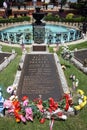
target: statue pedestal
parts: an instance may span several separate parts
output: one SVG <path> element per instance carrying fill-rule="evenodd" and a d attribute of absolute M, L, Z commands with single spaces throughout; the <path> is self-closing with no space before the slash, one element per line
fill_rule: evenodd
<path fill-rule="evenodd" d="M 33 37 L 34 43 L 36 43 L 41 44 L 45 42 L 45 25 L 44 24 L 40 25 L 33 24 Z"/>
<path fill-rule="evenodd" d="M 40 7 L 36 7 L 36 12 L 35 12 L 32 14 L 34 19 L 36 20 L 34 21 L 36 22 L 32 23 L 33 29 L 33 37 L 34 43 L 41 44 L 45 42 L 45 23 L 44 23 L 41 21 L 43 18 L 45 14 L 46 13 L 40 12 Z"/>

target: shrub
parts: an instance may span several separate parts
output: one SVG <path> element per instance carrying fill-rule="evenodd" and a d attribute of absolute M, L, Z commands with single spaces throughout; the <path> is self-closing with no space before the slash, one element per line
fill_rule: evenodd
<path fill-rule="evenodd" d="M 87 18 L 80 16 L 78 17 L 74 17 L 70 19 L 67 18 L 63 19 L 62 20 L 62 21 L 69 22 L 82 22 L 87 21 Z"/>
<path fill-rule="evenodd" d="M 17 22 L 30 21 L 30 17 L 26 16 L 24 16 L 22 17 L 16 18 L 10 17 L 6 19 L 2 18 L 1 20 L 0 18 L 0 23 L 12 23 L 13 21 L 13 23 Z"/>
<path fill-rule="evenodd" d="M 51 13 L 48 13 L 44 18 L 45 21 L 59 21 L 59 15 L 55 15 Z"/>
<path fill-rule="evenodd" d="M 76 18 L 74 18 L 75 20 L 75 22 L 83 22 L 84 21 L 84 17 L 80 16 Z"/>
<path fill-rule="evenodd" d="M 66 19 L 72 19 L 74 16 L 74 14 L 72 13 L 70 13 L 66 15 Z"/>
<path fill-rule="evenodd" d="M 4 17 L 0 16 L 0 20 Z"/>
<path fill-rule="evenodd" d="M 3 7 L 3 4 L 4 0 L 0 0 L 0 7 Z"/>

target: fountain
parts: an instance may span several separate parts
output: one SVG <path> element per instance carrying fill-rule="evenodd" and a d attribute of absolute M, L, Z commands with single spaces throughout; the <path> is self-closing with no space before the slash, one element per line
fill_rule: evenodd
<path fill-rule="evenodd" d="M 39 44 L 44 43 L 45 39 L 45 23 L 44 23 L 41 21 L 43 18 L 45 14 L 44 12 L 40 12 L 40 7 L 36 7 L 35 10 L 36 10 L 33 14 L 33 19 L 34 17 L 35 21 L 36 22 L 32 23 L 33 29 L 33 37 L 34 43 L 38 43 Z"/>
<path fill-rule="evenodd" d="M 24 43 L 25 44 L 30 44 L 34 43 L 34 44 L 36 43 L 39 47 L 39 45 L 43 45 L 44 43 L 49 44 L 60 44 L 64 42 L 65 43 L 74 41 L 78 40 L 82 38 L 82 34 L 81 30 L 69 27 L 63 26 L 52 24 L 53 25 L 49 24 L 45 24 L 42 20 L 44 18 L 45 14 L 45 13 L 40 10 L 41 8 L 36 6 L 35 11 L 32 15 L 33 15 L 34 21 L 32 24 L 20 25 L 17 26 L 16 24 L 12 25 L 13 26 L 6 28 L 8 27 L 6 27 L 2 29 L 0 29 L 0 41 L 5 42 L 7 42 L 13 44 L 20 44 L 21 35 L 23 37 Z M 85 32 L 85 25 L 84 27 L 83 26 Z"/>

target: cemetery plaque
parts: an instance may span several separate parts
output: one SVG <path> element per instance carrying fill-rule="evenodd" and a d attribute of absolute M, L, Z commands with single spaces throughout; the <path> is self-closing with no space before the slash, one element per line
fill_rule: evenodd
<path fill-rule="evenodd" d="M 17 94 L 18 94 L 20 100 L 22 97 L 22 96 L 26 95 L 30 98 L 28 99 L 33 99 L 39 97 L 37 96 L 42 95 L 43 100 L 44 99 L 49 99 L 47 98 L 52 97 L 57 100 L 61 98 L 62 96 L 63 91 L 61 85 L 61 83 L 58 73 L 55 63 L 53 54 L 27 54 L 25 58 L 25 60 L 21 76 L 20 82 L 19 82 Z"/>

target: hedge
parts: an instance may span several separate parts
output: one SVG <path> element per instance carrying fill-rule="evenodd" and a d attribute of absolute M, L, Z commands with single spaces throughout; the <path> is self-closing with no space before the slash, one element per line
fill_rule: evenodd
<path fill-rule="evenodd" d="M 0 18 L 0 23 L 13 23 L 17 22 L 30 21 L 31 20 L 29 16 L 22 16 L 24 17 L 11 18 L 11 17 L 6 19 L 4 18 Z"/>

